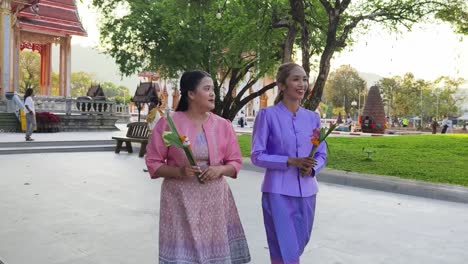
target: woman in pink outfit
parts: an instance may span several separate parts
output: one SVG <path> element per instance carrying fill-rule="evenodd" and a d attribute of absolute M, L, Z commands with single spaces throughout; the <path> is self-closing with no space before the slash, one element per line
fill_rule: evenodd
<path fill-rule="evenodd" d="M 240 169 L 242 160 L 236 135 L 230 122 L 210 112 L 214 108 L 215 98 L 213 81 L 208 73 L 200 71 L 193 71 L 183 73 L 180 82 L 181 98 L 175 113 L 171 116 L 179 133 L 188 137 L 198 166 L 191 167 L 182 149 L 171 146 L 167 148 L 163 141 L 162 136 L 164 131 L 170 131 L 165 118 L 161 118 L 156 125 L 147 148 L 146 162 L 151 178 L 164 178 L 161 189 L 161 195 L 159 237 L 159 263 L 163 264 L 190 263 L 204 264 L 213 263 L 225 264 L 250 262 L 250 254 L 245 236 L 231 191 L 224 176 L 235 178 Z M 203 183 L 197 182 L 196 173 L 199 177 Z"/>

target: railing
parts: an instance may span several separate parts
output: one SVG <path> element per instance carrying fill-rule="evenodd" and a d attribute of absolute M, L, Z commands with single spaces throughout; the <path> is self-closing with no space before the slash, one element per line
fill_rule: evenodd
<path fill-rule="evenodd" d="M 124 116 L 129 116 L 129 106 L 127 105 L 116 104 L 116 101 L 98 100 L 90 100 L 47 96 L 49 97 L 41 96 L 35 96 L 34 99 L 36 105 L 35 107 L 37 112 L 48 111 L 48 112 L 61 113 L 68 115 L 77 114 L 99 115 Z"/>
<path fill-rule="evenodd" d="M 17 93 L 8 93 L 6 97 L 7 97 L 8 101 L 7 102 L 7 112 L 11 113 L 15 113 L 16 116 L 19 121 L 20 119 L 20 109 L 24 109 L 24 105 L 23 100 Z"/>

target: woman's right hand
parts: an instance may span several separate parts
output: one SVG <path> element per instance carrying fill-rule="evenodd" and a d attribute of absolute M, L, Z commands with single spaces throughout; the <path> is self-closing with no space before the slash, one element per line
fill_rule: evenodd
<path fill-rule="evenodd" d="M 182 177 L 193 177 L 202 173 L 201 168 L 198 166 L 194 166 L 186 165 L 188 166 L 180 167 L 180 173 Z"/>
<path fill-rule="evenodd" d="M 300 169 L 302 173 L 303 172 L 307 172 L 308 171 L 317 164 L 317 161 L 313 158 L 309 157 L 297 158 L 290 157 L 287 162 L 288 166 L 294 166 Z"/>

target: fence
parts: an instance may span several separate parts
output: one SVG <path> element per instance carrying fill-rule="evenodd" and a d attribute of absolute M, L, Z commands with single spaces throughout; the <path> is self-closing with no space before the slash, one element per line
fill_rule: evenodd
<path fill-rule="evenodd" d="M 44 112 L 44 111 L 62 114 L 71 115 L 81 114 L 94 115 L 124 116 L 129 116 L 129 106 L 127 105 L 118 104 L 114 101 L 100 100 L 90 100 L 70 98 L 47 96 L 35 96 L 34 98 L 36 110 L 38 112 Z"/>

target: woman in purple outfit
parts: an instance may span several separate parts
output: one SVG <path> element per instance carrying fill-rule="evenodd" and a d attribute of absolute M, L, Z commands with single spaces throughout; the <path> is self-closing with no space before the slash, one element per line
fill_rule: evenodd
<path fill-rule="evenodd" d="M 311 138 L 313 130 L 320 127 L 320 116 L 315 112 L 300 107 L 300 103 L 305 94 L 308 81 L 306 74 L 302 67 L 294 63 L 287 63 L 280 66 L 276 77 L 279 93 L 274 106 L 260 110 L 255 120 L 252 141 L 251 159 L 254 164 L 266 169 L 262 187 L 262 202 L 264 221 L 270 253 L 271 263 L 297 264 L 310 238 L 314 219 L 316 199 L 316 195 L 318 191 L 316 176 L 326 163 L 326 148 L 325 143 L 321 143 L 313 158 L 308 157 L 312 147 Z"/>

